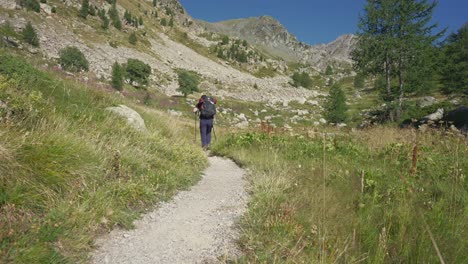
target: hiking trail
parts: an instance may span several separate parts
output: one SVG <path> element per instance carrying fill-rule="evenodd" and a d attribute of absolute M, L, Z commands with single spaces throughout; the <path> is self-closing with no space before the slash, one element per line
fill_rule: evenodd
<path fill-rule="evenodd" d="M 244 171 L 232 161 L 218 157 L 209 157 L 210 166 L 205 170 L 204 175 L 200 182 L 187 191 L 181 191 L 169 201 L 160 203 L 153 211 L 146 214 L 140 219 L 135 222 L 135 230 L 115 230 L 96 241 L 97 248 L 92 257 L 92 263 L 217 263 L 222 261 L 221 256 L 238 256 L 240 252 L 236 245 L 239 233 L 235 226 L 237 221 L 246 210 L 248 195 L 246 191 L 246 182 L 244 178 Z"/>

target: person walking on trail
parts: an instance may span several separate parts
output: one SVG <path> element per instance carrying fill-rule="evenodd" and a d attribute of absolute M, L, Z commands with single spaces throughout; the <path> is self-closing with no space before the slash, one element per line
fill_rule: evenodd
<path fill-rule="evenodd" d="M 206 150 L 209 149 L 211 142 L 211 136 L 213 128 L 213 123 L 214 117 L 216 113 L 216 106 L 217 100 L 214 98 L 203 94 L 194 108 L 193 111 L 195 114 L 199 113 L 200 123 L 200 131 L 202 148 Z"/>

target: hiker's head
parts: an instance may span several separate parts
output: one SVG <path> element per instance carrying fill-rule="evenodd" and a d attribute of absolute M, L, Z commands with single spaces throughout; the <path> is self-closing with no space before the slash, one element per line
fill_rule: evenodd
<path fill-rule="evenodd" d="M 207 95 L 203 95 L 200 97 L 204 100 L 207 99 Z"/>

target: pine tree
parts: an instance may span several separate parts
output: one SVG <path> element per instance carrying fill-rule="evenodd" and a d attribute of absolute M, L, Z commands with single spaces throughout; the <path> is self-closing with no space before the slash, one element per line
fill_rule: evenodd
<path fill-rule="evenodd" d="M 89 0 L 83 0 L 82 3 L 81 8 L 79 14 L 79 16 L 85 19 L 86 19 L 89 13 Z"/>
<path fill-rule="evenodd" d="M 121 30 L 122 28 L 122 24 L 118 14 L 115 1 L 114 1 L 111 7 L 108 12 L 109 14 L 110 19 L 112 20 L 112 24 L 116 29 Z"/>
<path fill-rule="evenodd" d="M 153 2 L 152 2 L 154 7 L 158 6 L 157 5 L 157 0 L 153 0 Z"/>
<path fill-rule="evenodd" d="M 329 65 L 328 65 L 325 72 L 325 75 L 332 75 L 333 73 L 333 68 Z"/>
<path fill-rule="evenodd" d="M 32 22 L 28 22 L 22 32 L 23 39 L 28 43 L 32 45 L 33 46 L 38 47 L 39 45 L 39 40 L 36 31 L 33 27 L 31 23 Z"/>
<path fill-rule="evenodd" d="M 174 21 L 172 17 L 171 18 L 169 22 L 169 25 L 171 28 L 174 27 Z"/>
<path fill-rule="evenodd" d="M 112 87 L 116 89 L 117 90 L 121 91 L 123 87 L 124 72 L 122 66 L 117 62 L 115 62 L 112 67 L 112 79 L 111 81 Z"/>
<path fill-rule="evenodd" d="M 144 17 L 140 16 L 138 21 L 139 23 L 139 25 L 143 25 L 143 21 L 144 23 L 143 19 L 143 18 Z"/>
<path fill-rule="evenodd" d="M 468 22 L 455 34 L 451 34 L 446 40 L 442 48 L 443 59 L 442 57 L 440 68 L 442 83 L 442 91 L 447 94 L 452 93 L 463 93 L 468 94 Z"/>
<path fill-rule="evenodd" d="M 341 88 L 339 84 L 334 84 L 331 88 L 329 97 L 325 105 L 325 110 L 324 115 L 327 120 L 332 123 L 339 123 L 347 121 L 347 110 L 348 108 L 346 104 L 346 98 L 345 94 Z"/>
<path fill-rule="evenodd" d="M 367 0 L 364 15 L 360 17 L 359 27 L 358 42 L 352 56 L 355 62 L 355 69 L 365 74 L 380 75 L 385 75 L 387 100 L 395 100 L 394 94 L 398 93 L 398 106 L 396 110 L 397 118 L 401 113 L 402 103 L 406 92 L 416 90 L 414 79 L 432 78 L 432 72 L 434 61 L 432 57 L 432 44 L 441 34 L 432 35 L 432 30 L 435 26 L 429 25 L 436 2 L 430 3 L 426 0 Z M 399 85 L 395 92 L 392 87 L 392 78 L 397 79 Z"/>
<path fill-rule="evenodd" d="M 184 96 L 185 97 L 189 94 L 199 91 L 198 84 L 199 86 L 199 77 L 196 73 L 183 70 L 178 73 L 178 78 L 179 88 L 176 90 L 181 92 Z"/>

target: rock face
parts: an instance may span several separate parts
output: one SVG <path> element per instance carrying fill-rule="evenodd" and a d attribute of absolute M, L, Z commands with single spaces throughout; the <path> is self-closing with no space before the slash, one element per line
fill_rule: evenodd
<path fill-rule="evenodd" d="M 145 123 L 142 117 L 134 110 L 124 105 L 120 105 L 117 107 L 109 107 L 105 109 L 120 116 L 126 118 L 128 124 L 135 129 L 139 131 L 146 132 L 147 132 L 147 127 L 146 129 Z"/>
<path fill-rule="evenodd" d="M 298 41 L 296 37 L 287 31 L 285 27 L 278 21 L 272 17 L 267 16 L 256 17 L 243 19 L 231 20 L 214 23 L 210 23 L 202 21 L 196 21 L 201 25 L 207 29 L 207 30 L 240 38 L 264 47 L 270 53 L 289 61 L 293 60 L 311 64 L 323 71 L 329 64 L 340 63 L 351 63 L 350 54 L 356 42 L 356 37 L 353 35 L 345 35 L 328 44 L 321 44 L 312 46 Z"/>
<path fill-rule="evenodd" d="M 16 9 L 17 5 L 16 0 L 0 0 L 0 6 L 6 9 L 10 9 L 11 10 Z"/>

